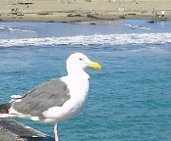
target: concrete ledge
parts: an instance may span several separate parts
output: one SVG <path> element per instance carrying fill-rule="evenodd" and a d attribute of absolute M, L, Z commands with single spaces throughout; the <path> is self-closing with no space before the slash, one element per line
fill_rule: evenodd
<path fill-rule="evenodd" d="M 0 118 L 0 141 L 54 141 L 54 138 L 51 137 L 45 134 L 30 127 L 23 124 L 10 119 Z"/>

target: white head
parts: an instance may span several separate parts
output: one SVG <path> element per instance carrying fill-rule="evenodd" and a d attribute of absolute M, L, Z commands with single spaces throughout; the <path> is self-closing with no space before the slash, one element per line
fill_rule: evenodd
<path fill-rule="evenodd" d="M 81 72 L 84 72 L 84 68 L 89 67 L 91 67 L 95 69 L 101 69 L 101 66 L 97 63 L 92 61 L 85 55 L 81 53 L 77 53 L 79 52 L 72 54 L 71 54 L 67 60 L 66 63 L 67 67 L 68 75 L 76 75 Z"/>

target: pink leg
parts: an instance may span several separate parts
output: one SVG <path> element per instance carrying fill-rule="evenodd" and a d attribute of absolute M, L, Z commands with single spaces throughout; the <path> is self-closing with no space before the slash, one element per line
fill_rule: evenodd
<path fill-rule="evenodd" d="M 58 134 L 58 123 L 55 123 L 54 129 L 55 141 L 59 141 Z"/>

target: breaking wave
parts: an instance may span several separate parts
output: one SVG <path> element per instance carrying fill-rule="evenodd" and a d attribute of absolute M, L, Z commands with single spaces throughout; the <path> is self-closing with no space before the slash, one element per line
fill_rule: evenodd
<path fill-rule="evenodd" d="M 0 27 L 0 31 L 13 32 L 17 32 L 30 33 L 36 33 L 36 32 L 32 30 L 20 29 L 10 27 L 2 26 Z"/>
<path fill-rule="evenodd" d="M 31 38 L 15 39 L 0 39 L 0 47 L 4 47 L 21 46 L 47 46 L 70 45 L 86 45 L 84 46 L 93 45 L 117 45 L 142 44 L 170 44 L 171 42 L 171 33 L 143 33 L 139 34 L 135 33 L 131 33 L 129 34 L 120 34 L 100 35 L 96 34 L 94 35 L 86 36 L 82 35 L 76 36 L 56 37 L 35 38 Z"/>
<path fill-rule="evenodd" d="M 146 30 L 150 30 L 150 28 L 145 26 L 139 26 L 128 24 L 126 24 L 124 25 L 132 29 L 137 29 Z"/>

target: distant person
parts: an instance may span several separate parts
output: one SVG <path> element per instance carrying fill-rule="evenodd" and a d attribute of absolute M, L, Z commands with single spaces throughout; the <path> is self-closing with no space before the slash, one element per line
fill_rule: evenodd
<path fill-rule="evenodd" d="M 161 14 L 161 15 L 163 19 L 165 15 L 165 11 L 163 10 L 162 9 Z"/>
<path fill-rule="evenodd" d="M 134 4 L 138 4 L 136 0 L 132 0 L 132 1 Z"/>
<path fill-rule="evenodd" d="M 153 8 L 151 13 L 152 17 L 152 18 L 156 18 L 157 16 L 157 11 Z"/>

